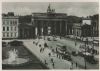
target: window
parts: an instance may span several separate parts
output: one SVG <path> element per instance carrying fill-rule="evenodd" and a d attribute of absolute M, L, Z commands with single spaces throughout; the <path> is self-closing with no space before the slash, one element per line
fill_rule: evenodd
<path fill-rule="evenodd" d="M 9 27 L 7 27 L 7 31 L 9 31 Z"/>
<path fill-rule="evenodd" d="M 3 33 L 3 37 L 5 37 L 5 33 Z"/>
<path fill-rule="evenodd" d="M 13 25 L 15 25 L 14 19 L 12 22 L 13 22 Z"/>
<path fill-rule="evenodd" d="M 15 25 L 17 25 L 17 21 L 15 21 Z"/>
<path fill-rule="evenodd" d="M 5 31 L 5 27 L 3 27 L 3 31 Z"/>
<path fill-rule="evenodd" d="M 7 21 L 5 19 L 4 24 L 5 26 L 7 22 Z"/>
<path fill-rule="evenodd" d="M 13 35 L 13 33 L 11 33 L 11 38 Z"/>
<path fill-rule="evenodd" d="M 7 21 L 7 25 L 9 25 L 9 21 Z"/>
<path fill-rule="evenodd" d="M 5 21 L 3 21 L 3 24 L 5 24 Z"/>
<path fill-rule="evenodd" d="M 16 38 L 16 34 L 15 32 L 15 36 Z"/>
<path fill-rule="evenodd" d="M 15 26 L 15 30 L 16 32 L 16 28 Z"/>
<path fill-rule="evenodd" d="M 7 37 L 9 37 L 9 33 L 7 33 Z"/>
<path fill-rule="evenodd" d="M 13 29 L 13 27 L 11 27 L 11 32 Z"/>
<path fill-rule="evenodd" d="M 10 24 L 12 25 L 13 23 L 11 20 Z"/>

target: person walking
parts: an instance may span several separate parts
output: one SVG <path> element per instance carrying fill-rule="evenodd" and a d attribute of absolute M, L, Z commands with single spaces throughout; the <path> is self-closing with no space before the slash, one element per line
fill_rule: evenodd
<path fill-rule="evenodd" d="M 52 45 L 50 48 L 52 49 Z"/>
<path fill-rule="evenodd" d="M 57 51 L 57 46 L 56 48 L 56 53 Z"/>
<path fill-rule="evenodd" d="M 72 66 L 70 66 L 70 69 L 72 69 Z"/>
<path fill-rule="evenodd" d="M 77 61 L 76 63 L 76 69 L 77 67 Z"/>
<path fill-rule="evenodd" d="M 72 70 L 73 68 L 73 61 L 72 64 L 71 63 L 72 66 Z"/>
<path fill-rule="evenodd" d="M 41 47 L 41 44 L 39 44 L 39 47 Z"/>
<path fill-rule="evenodd" d="M 52 57 L 51 60 L 52 64 L 54 62 Z"/>
<path fill-rule="evenodd" d="M 57 59 L 59 56 L 57 52 L 57 54 Z"/>
<path fill-rule="evenodd" d="M 60 58 L 60 53 L 59 55 L 59 60 Z"/>
<path fill-rule="evenodd" d="M 51 54 L 51 53 L 48 54 L 50 58 Z"/>
<path fill-rule="evenodd" d="M 36 44 L 37 47 L 38 43 L 38 41 Z"/>
<path fill-rule="evenodd" d="M 62 59 L 64 59 L 64 56 L 62 54 Z"/>
<path fill-rule="evenodd" d="M 54 52 L 54 49 L 52 49 L 52 52 Z"/>
<path fill-rule="evenodd" d="M 75 40 L 75 42 L 75 47 L 77 44 Z"/>
<path fill-rule="evenodd" d="M 45 65 L 47 65 L 46 59 L 44 62 L 45 62 Z"/>
<path fill-rule="evenodd" d="M 42 52 L 44 52 L 44 48 L 42 48 Z"/>
<path fill-rule="evenodd" d="M 42 51 L 42 47 L 40 50 L 40 54 Z"/>
<path fill-rule="evenodd" d="M 53 61 L 52 65 L 54 69 L 55 67 L 55 65 Z"/>

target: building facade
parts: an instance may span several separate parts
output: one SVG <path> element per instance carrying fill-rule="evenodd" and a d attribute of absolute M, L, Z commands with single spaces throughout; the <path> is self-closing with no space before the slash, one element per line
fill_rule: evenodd
<path fill-rule="evenodd" d="M 3 14 L 2 17 L 2 38 L 18 38 L 18 28 L 19 20 L 17 16 L 14 16 L 14 13 L 10 13 L 6 14 Z"/>
<path fill-rule="evenodd" d="M 92 23 L 92 30 L 93 32 L 92 33 L 93 37 L 99 37 L 99 22 L 96 18 L 96 20 L 93 20 Z"/>
<path fill-rule="evenodd" d="M 17 36 L 21 39 L 30 39 L 35 38 L 35 29 L 33 25 L 28 23 L 23 23 L 19 24 L 19 36 Z"/>
<path fill-rule="evenodd" d="M 56 35 L 65 36 L 67 32 L 67 15 L 64 13 L 57 13 L 56 14 L 55 9 L 51 9 L 50 5 L 49 5 L 46 13 L 33 13 L 32 16 L 32 23 L 35 27 L 35 33 L 36 37 L 38 34 L 39 36 L 42 35 Z"/>
<path fill-rule="evenodd" d="M 93 31 L 92 30 L 91 19 L 89 18 L 85 18 L 83 19 L 82 20 L 82 27 L 81 25 L 82 35 L 81 33 L 82 37 L 92 37 L 93 36 L 92 33 Z"/>
<path fill-rule="evenodd" d="M 81 25 L 81 23 L 74 23 L 73 28 L 73 34 L 75 37 L 79 37 L 80 38 L 82 34 Z"/>

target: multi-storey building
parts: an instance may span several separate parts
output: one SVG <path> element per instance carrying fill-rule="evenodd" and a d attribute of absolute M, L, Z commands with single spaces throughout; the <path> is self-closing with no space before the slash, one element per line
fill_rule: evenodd
<path fill-rule="evenodd" d="M 81 23 L 74 23 L 73 28 L 73 35 L 76 37 L 81 37 L 82 32 L 81 27 Z"/>
<path fill-rule="evenodd" d="M 98 19 L 94 19 L 96 20 L 92 20 L 92 34 L 94 37 L 98 37 L 99 35 L 99 23 Z"/>
<path fill-rule="evenodd" d="M 81 36 L 86 37 L 91 37 L 92 36 L 92 32 L 91 19 L 89 18 L 83 18 L 82 20 L 82 24 L 81 28 L 82 32 Z"/>
<path fill-rule="evenodd" d="M 82 22 L 80 23 L 74 23 L 73 28 L 73 35 L 77 37 L 81 37 L 79 38 L 84 37 L 91 37 L 92 36 L 92 32 L 91 19 L 89 18 L 82 18 Z"/>
<path fill-rule="evenodd" d="M 2 17 L 2 38 L 18 38 L 18 27 L 19 21 L 17 16 L 14 16 L 14 13 L 10 12 L 7 14 L 3 14 Z"/>

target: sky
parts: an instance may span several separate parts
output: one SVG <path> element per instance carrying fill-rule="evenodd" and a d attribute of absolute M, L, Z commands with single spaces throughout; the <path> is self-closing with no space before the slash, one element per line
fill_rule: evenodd
<path fill-rule="evenodd" d="M 96 2 L 3 2 L 2 5 L 2 13 L 13 12 L 17 15 L 29 15 L 35 12 L 39 12 L 43 13 L 47 11 L 47 8 L 50 3 L 51 7 L 51 8 L 55 9 L 55 12 L 58 13 L 66 13 L 68 15 L 72 15 L 82 17 L 82 16 L 85 17 L 91 15 L 98 14 L 99 12 L 99 4 Z"/>

